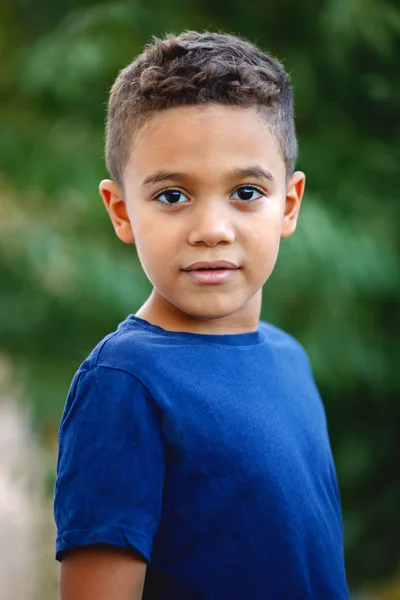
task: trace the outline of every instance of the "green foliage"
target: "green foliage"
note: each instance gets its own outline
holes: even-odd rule
[[[95,343],[129,312],[135,312],[150,290],[132,247],[125,247],[115,239],[97,192],[98,181],[106,175],[103,159],[103,127],[108,90],[117,74],[154,34],[185,29],[221,29],[245,35],[281,58],[291,73],[295,87],[300,154],[299,167],[307,173],[308,187],[297,234],[283,243],[277,270],[265,288],[263,317],[296,335],[308,350],[326,404],[343,499],[348,572],[351,584],[388,574],[397,565],[400,529],[397,511],[400,495],[396,480],[400,451],[396,423],[399,417],[398,339],[399,263],[399,208],[396,177],[400,160],[399,98],[400,94],[400,11],[395,1],[374,0],[306,0],[301,3],[236,2],[204,0],[187,4],[181,0],[136,2],[46,2],[6,1],[0,6],[0,172],[2,191],[0,230],[1,321],[0,338],[3,351],[11,355],[34,403],[39,426],[57,425],[69,381],[76,367]]]

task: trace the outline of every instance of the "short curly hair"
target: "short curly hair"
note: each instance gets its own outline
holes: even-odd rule
[[[292,87],[289,76],[280,62],[249,42],[233,35],[207,32],[203,33],[188,31],[178,36],[168,35],[163,39],[155,38],[134,61],[121,71],[113,85],[110,94],[106,127],[106,161],[109,172],[116,182],[122,187],[124,169],[129,159],[134,133],[153,112],[174,107],[217,103],[221,104],[257,108],[264,114],[276,138],[286,166],[287,174],[291,174],[295,167],[297,147],[294,119]]]

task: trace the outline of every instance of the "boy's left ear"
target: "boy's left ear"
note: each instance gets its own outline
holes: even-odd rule
[[[296,170],[290,178],[287,188],[285,210],[283,220],[281,237],[284,238],[289,237],[295,231],[301,203],[305,186],[305,173]]]

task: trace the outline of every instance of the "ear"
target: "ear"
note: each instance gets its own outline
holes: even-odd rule
[[[297,171],[291,177],[287,186],[285,210],[283,220],[281,237],[284,238],[289,237],[295,231],[301,203],[305,186],[305,175],[303,172]]]
[[[125,202],[122,196],[121,191],[117,183],[111,180],[102,180],[99,186],[99,190],[105,205],[107,211],[113,224],[116,234],[119,238],[121,240],[126,243],[134,243],[134,237]]]

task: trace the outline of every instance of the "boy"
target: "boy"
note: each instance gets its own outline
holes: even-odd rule
[[[304,173],[294,171],[296,149],[291,84],[283,66],[251,44],[233,36],[190,32],[155,41],[131,64],[120,73],[111,91],[108,115],[106,153],[112,180],[101,181],[100,192],[118,237],[125,243],[135,243],[141,263],[154,288],[147,302],[98,345],[74,377],[61,423],[55,514],[58,527],[57,557],[61,562],[61,596],[63,600],[245,600],[336,600],[348,598],[344,566],[339,496],[323,410],[305,352],[289,335],[259,320],[262,288],[275,266],[280,239],[294,233],[305,182]]]

